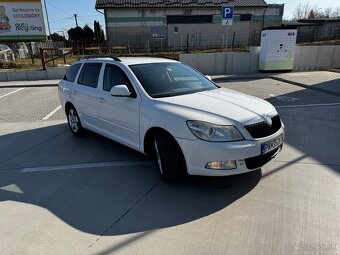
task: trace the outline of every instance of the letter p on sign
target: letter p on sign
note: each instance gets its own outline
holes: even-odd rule
[[[231,9],[229,8],[224,8],[224,13],[225,11],[224,16],[225,17],[229,17],[227,16],[231,13]]]

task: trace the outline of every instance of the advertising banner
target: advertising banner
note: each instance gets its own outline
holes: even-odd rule
[[[20,41],[18,42],[27,41],[46,41],[46,36],[45,25],[41,0],[0,0],[0,42],[15,41]]]

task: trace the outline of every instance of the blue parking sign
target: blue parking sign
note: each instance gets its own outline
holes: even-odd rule
[[[233,19],[234,13],[234,6],[222,6],[222,19]]]
[[[234,6],[231,6],[223,5],[221,11],[222,25],[231,25],[233,24],[234,10]]]

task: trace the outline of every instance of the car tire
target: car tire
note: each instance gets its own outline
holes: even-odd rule
[[[154,146],[156,157],[158,164],[161,176],[164,181],[173,181],[179,179],[183,177],[187,174],[186,167],[185,159],[181,150],[177,142],[171,135],[164,132],[155,132]]]
[[[66,112],[68,123],[68,125],[72,133],[76,136],[82,136],[84,132],[84,128],[83,128],[78,114],[74,106],[69,106]]]

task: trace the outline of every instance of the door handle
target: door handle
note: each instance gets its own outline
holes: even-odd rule
[[[105,99],[102,97],[101,97],[97,100],[101,103],[105,103]]]

